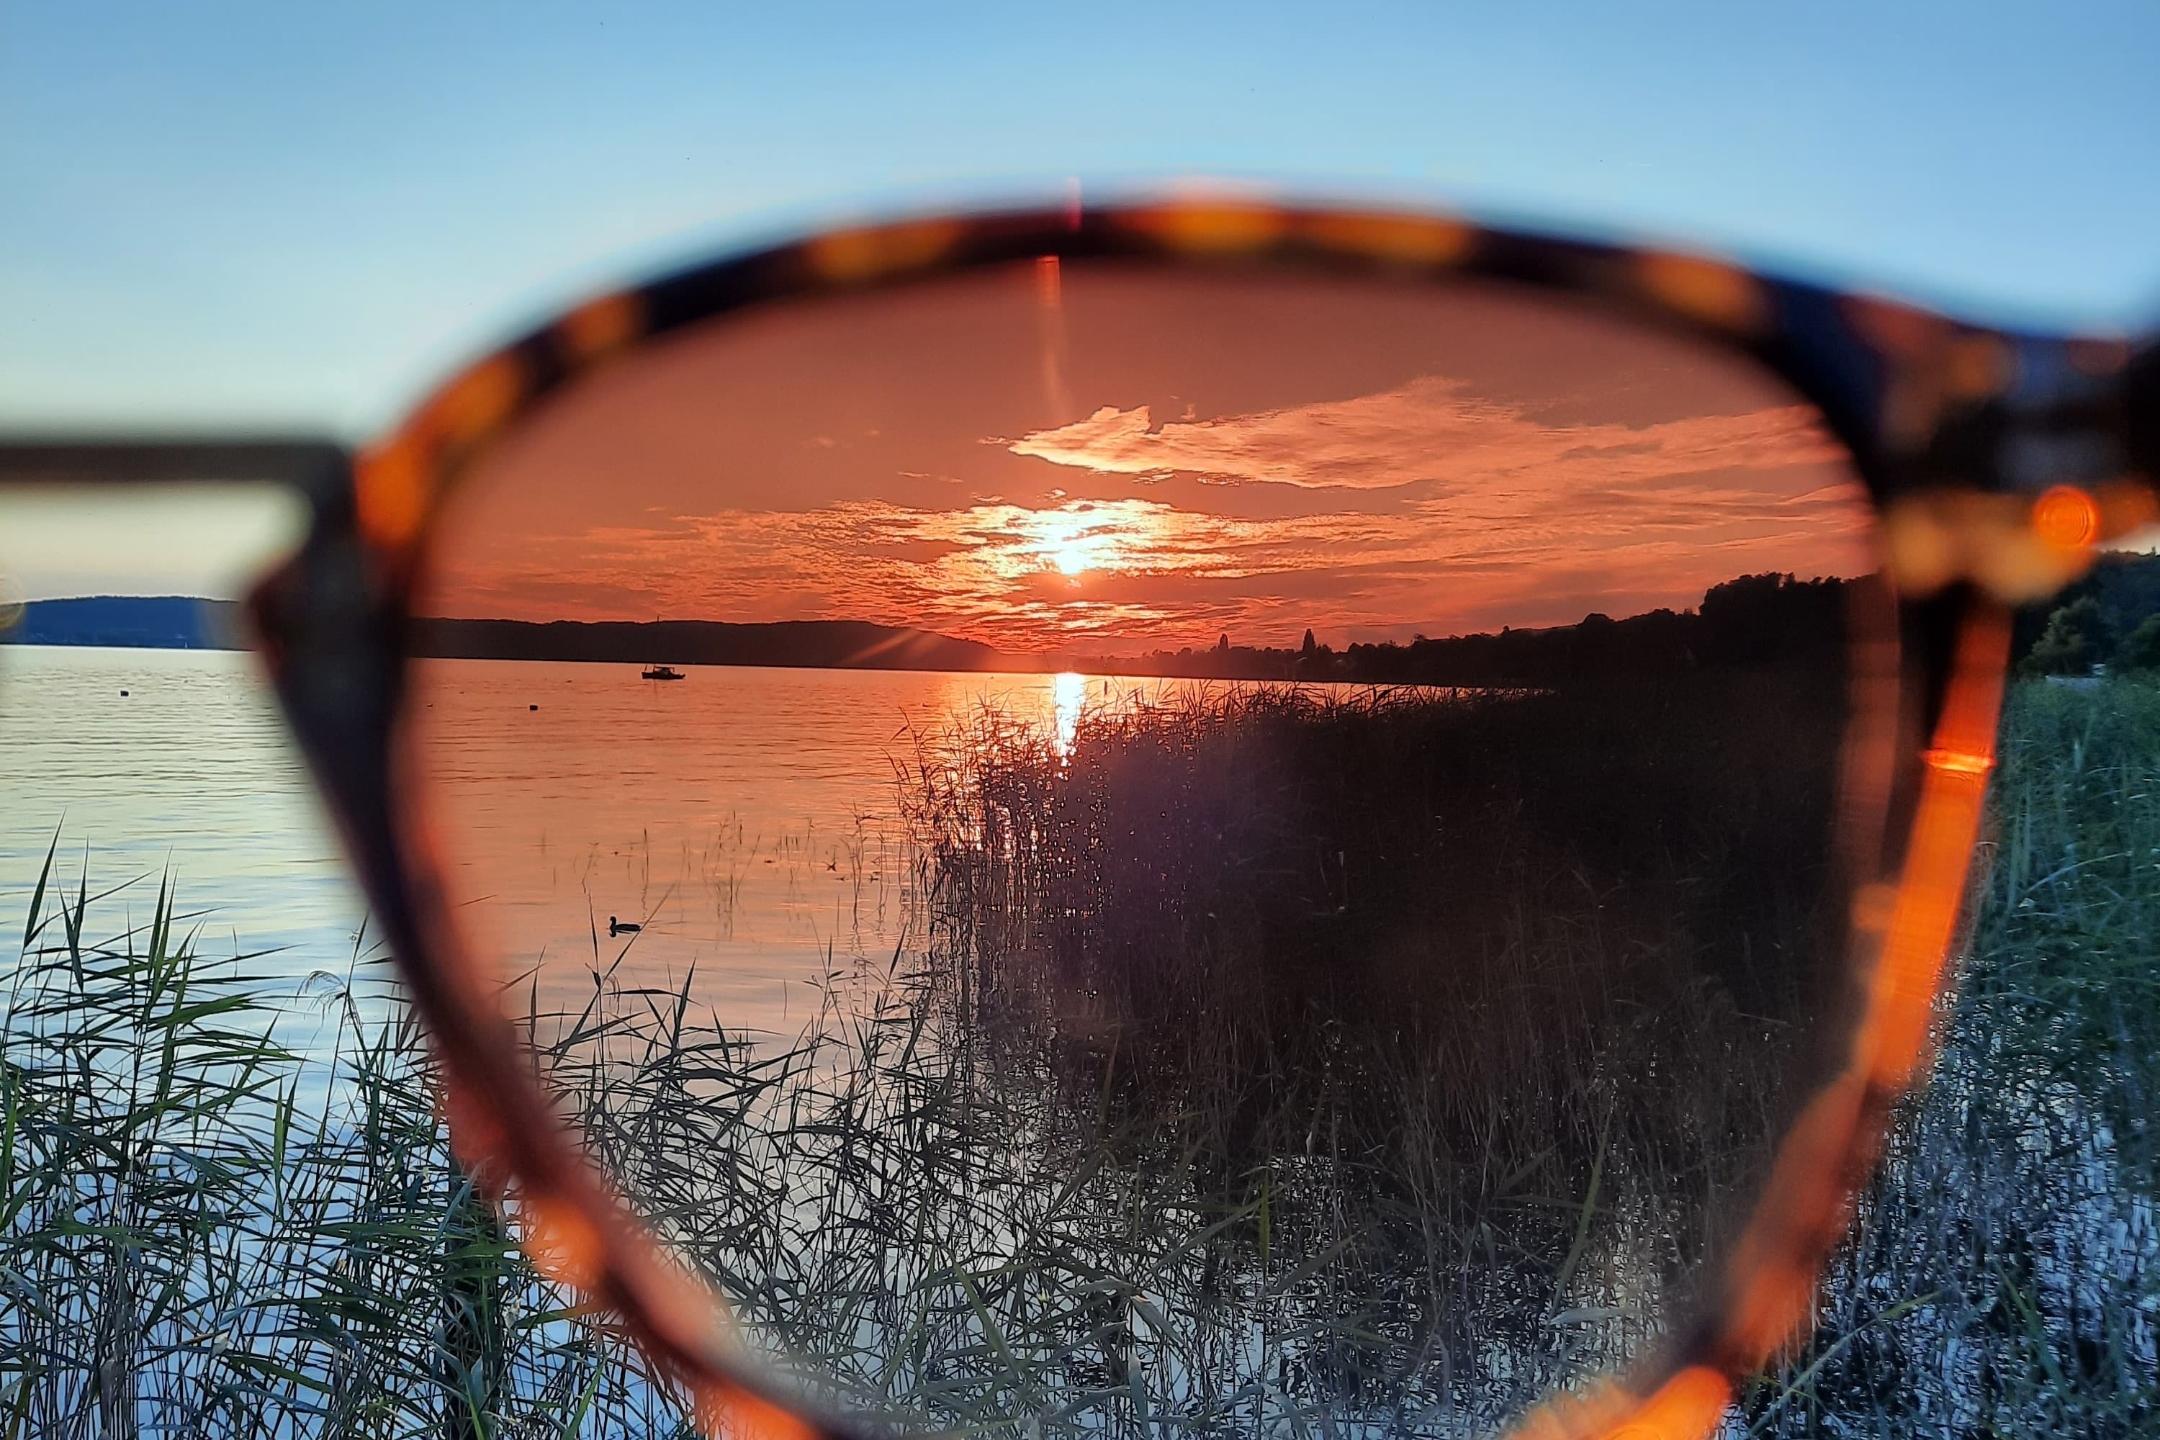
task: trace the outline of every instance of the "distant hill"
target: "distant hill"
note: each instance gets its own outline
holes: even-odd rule
[[[1005,654],[983,644],[916,629],[845,620],[738,623],[707,621],[603,622],[426,619],[415,621],[415,653],[431,657],[825,668],[982,671],[1036,668],[1030,661]]]
[[[414,625],[414,653],[431,657],[789,667],[981,671],[1037,668],[1033,662],[978,643],[911,628],[845,620],[736,623],[709,621],[603,622],[532,622],[484,619],[420,619]],[[25,605],[16,625],[0,631],[0,643],[168,648],[241,648],[238,604],[190,597],[96,596],[35,601]]]
[[[120,646],[154,648],[242,649],[239,608],[236,602],[177,596],[92,596],[27,602],[16,624],[0,629],[0,643],[76,646]]]

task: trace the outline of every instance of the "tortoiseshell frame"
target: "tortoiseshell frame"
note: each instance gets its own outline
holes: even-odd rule
[[[1894,757],[1886,853],[1864,855],[1849,950],[1863,999],[1848,1049],[1781,1143],[1770,1185],[1721,1276],[1719,1299],[1644,1376],[1539,1408],[1517,1426],[1520,1435],[1706,1436],[1745,1379],[1806,1329],[1816,1278],[1877,1155],[1891,1109],[1920,1075],[1933,1010],[1946,985],[1994,743],[2011,604],[2045,596],[2084,570],[2096,545],[2150,525],[2160,510],[2160,361],[2151,342],[2002,333],[1887,301],[1762,276],[1712,259],[1495,229],[1437,215],[1177,201],[923,218],[830,233],[677,271],[583,304],[468,367],[357,457],[318,440],[33,439],[0,444],[0,483],[267,480],[295,486],[311,501],[314,523],[302,552],[261,583],[251,603],[267,665],[440,1056],[457,1152],[495,1200],[512,1206],[538,1264],[617,1313],[656,1368],[681,1386],[707,1430],[797,1440],[854,1433],[849,1421],[821,1416],[750,1363],[708,1287],[662,1255],[556,1117],[480,966],[460,951],[399,732],[408,609],[438,509],[472,459],[559,389],[643,342],[757,306],[927,280],[974,268],[1064,260],[1147,262],[1192,269],[1510,282],[1599,305],[1745,353],[1814,404],[1853,456],[1878,508],[1884,568],[1899,595],[1904,733],[1932,737]]]

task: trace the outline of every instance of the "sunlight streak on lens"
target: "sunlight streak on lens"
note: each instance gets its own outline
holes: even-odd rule
[[[1035,269],[1037,312],[1039,331],[1039,362],[1046,413],[1063,423],[1077,417],[1065,377],[1067,340],[1061,262],[1057,255],[1046,255],[1038,258]]]

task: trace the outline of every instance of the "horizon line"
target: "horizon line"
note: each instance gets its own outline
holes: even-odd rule
[[[664,617],[647,619],[553,617],[542,621],[505,616],[415,615],[411,619],[461,624],[617,626],[706,625],[755,628],[793,625],[864,626],[975,647],[1002,658],[1039,661],[1139,659],[1154,655],[1212,652],[1229,631],[1220,629],[1215,642],[1158,642],[1139,650],[1084,650],[1078,647],[1025,651],[1010,650],[982,640],[923,627],[855,617],[799,617],[763,620],[734,620],[711,617]],[[1343,641],[1341,652],[1358,645],[1412,646],[1420,640],[1441,641],[1515,632],[1530,633],[1573,628],[1598,615],[1617,623],[1657,614],[1696,614],[1701,598],[1687,606],[1662,605],[1616,617],[1593,608],[1574,620],[1534,626],[1505,624],[1480,630],[1456,630],[1436,634],[1404,621],[1408,633],[1392,639]],[[242,599],[166,591],[151,593],[102,591],[88,594],[31,596],[15,603],[23,606],[74,601],[107,600],[163,601],[238,606]],[[1864,576],[1817,575],[1804,578],[1792,571],[1762,571],[1730,576],[1719,585],[1761,574],[1776,574],[1796,583],[1849,582]],[[1301,650],[1301,634],[1280,644],[1230,643],[1233,651]],[[1319,636],[1319,626],[1307,626],[1320,648],[1337,649]],[[0,637],[13,626],[0,625]]]

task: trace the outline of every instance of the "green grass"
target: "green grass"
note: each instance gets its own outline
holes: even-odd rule
[[[1582,928],[1602,864],[1654,879],[1665,859],[1625,845],[1573,877],[1588,903],[1536,891],[1543,923],[1483,915],[1462,936],[1575,959],[1573,985],[1629,964],[1539,1077],[1435,1060],[1423,1041],[1334,1058],[1279,1026],[1284,1007],[1342,1002],[1328,986],[1283,984],[1250,1009],[1184,1021],[1174,1047],[1098,983],[1079,1017],[1059,976],[1101,975],[1106,952],[1060,950],[1066,881],[982,859],[978,820],[956,803],[953,854],[925,859],[942,923],[930,957],[835,969],[800,1044],[755,1050],[685,998],[600,978],[586,1007],[527,1021],[598,1147],[686,1252],[737,1288],[756,1333],[853,1405],[995,1433],[1456,1432],[1516,1407],[1555,1372],[1639,1347],[1651,1330],[1628,1306],[1625,1242],[1680,1176],[1701,1191],[1737,1153],[1733,1117],[1614,1106],[1615,1060],[1733,1042],[1732,976],[1701,968],[1668,974],[1676,933],[1645,931],[1655,906]],[[0,1023],[0,1435],[672,1435],[681,1414],[614,1337],[537,1279],[456,1176],[410,1017],[332,986],[333,1061],[279,1043],[296,1021],[262,957],[211,960],[168,894],[144,928],[100,935],[121,902],[55,879],[32,900]],[[2155,1419],[2153,1085],[2160,1054],[2153,915],[2160,902],[2160,690],[2118,682],[2088,693],[2032,684],[2013,693],[1974,963],[1944,1032],[1941,1080],[1910,1112],[1825,1294],[1817,1339],[1747,1399],[1756,1434],[2142,1434]],[[1276,807],[1245,796],[1191,835],[1184,876],[1234,876],[1202,843],[1269,863]],[[1364,873],[1348,832],[1338,865],[1269,892],[1283,913],[1238,928],[1241,964],[1271,954],[1298,912]],[[1787,912],[1715,888],[1692,923],[1770,937]],[[1388,734],[1408,717],[1325,716],[1414,798]],[[1481,1373],[1484,1342],[1517,1339],[1542,1359],[1506,1381]],[[1095,925],[1099,945],[1140,944],[1148,916]],[[1477,982],[1497,1005],[1523,966],[1499,964]],[[952,891],[963,853],[997,903]],[[1209,758],[1210,735],[1190,731],[1160,755]],[[1548,1097],[1532,1123],[1500,1107],[1509,1092]],[[927,796],[980,802],[982,770]],[[1123,778],[1151,795],[1177,765]],[[1537,837],[1481,831],[1496,854]],[[1220,961],[1227,931],[1185,958]],[[1728,1093],[1765,1104],[1755,1077]]]
[[[1750,1403],[1759,1434],[2145,1435],[2160,1424],[2160,1178],[2152,1129],[2160,1083],[2160,684],[2116,681],[2085,691],[2034,682],[2015,686],[2008,704],[1974,947],[1928,1092],[1911,1107],[1833,1275],[1815,1344]]]
[[[370,1021],[349,989],[329,993],[335,1058],[305,1059],[276,1038],[298,1016],[281,1014],[261,957],[208,960],[168,892],[159,894],[148,925],[100,937],[94,927],[123,905],[80,884],[68,895],[40,883],[5,986],[5,1062],[0,1075],[0,1435],[49,1437],[137,1435],[541,1435],[664,1431],[675,1424],[618,1344],[563,1321],[564,1298],[539,1285],[455,1172],[434,1103],[431,1068],[408,1014]]]

